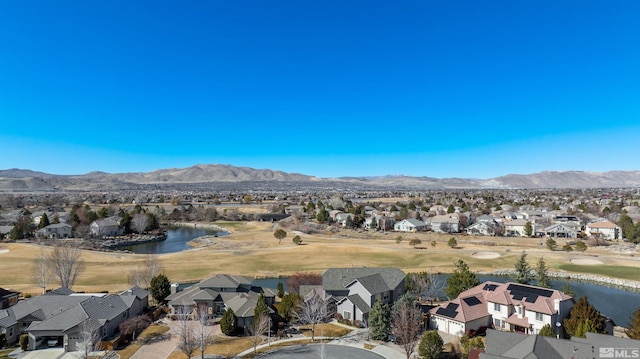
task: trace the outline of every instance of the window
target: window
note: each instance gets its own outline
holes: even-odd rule
[[[494,303],[494,311],[501,311],[501,305],[498,303]]]
[[[544,319],[544,314],[540,313],[535,312],[537,313],[536,314],[535,319],[538,321],[543,321]]]

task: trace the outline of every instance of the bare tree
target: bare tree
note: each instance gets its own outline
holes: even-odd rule
[[[30,277],[32,283],[37,284],[42,290],[43,295],[46,293],[46,289],[50,282],[52,274],[50,263],[50,259],[45,250],[41,248],[41,253],[35,260]]]
[[[312,341],[315,341],[315,333],[316,325],[325,321],[330,315],[327,307],[328,305],[328,300],[321,289],[315,288],[300,302],[298,309],[295,313],[295,315],[299,321],[305,324],[312,324]]]
[[[270,320],[268,315],[262,315],[253,318],[253,323],[251,327],[252,340],[254,345],[254,353],[256,353],[258,343],[262,341],[262,336],[265,331],[270,330]]]
[[[200,351],[201,355],[201,359],[204,359],[205,353],[207,346],[213,344],[214,338],[212,335],[211,327],[209,325],[209,321],[208,306],[198,306],[196,313],[196,327],[194,330],[194,337],[197,347]]]
[[[179,338],[177,348],[190,359],[198,348],[197,340],[196,340],[191,318],[193,314],[190,306],[183,303],[184,304],[177,307],[176,315],[178,324],[178,328],[177,333]]]
[[[145,213],[139,212],[141,213],[136,213],[131,220],[130,224],[133,230],[137,232],[138,234],[142,234],[146,229],[148,227],[149,221],[148,217]]]
[[[143,262],[141,268],[140,266],[136,269],[132,270],[129,274],[128,278],[129,280],[129,284],[138,286],[144,288],[150,288],[151,279],[157,275],[163,272],[163,268],[158,256],[153,254],[148,254]]]
[[[403,349],[406,355],[406,358],[409,359],[414,352],[416,345],[420,338],[422,319],[422,314],[419,308],[411,300],[399,300],[392,316],[391,330],[396,339],[396,341]]]
[[[101,338],[99,332],[99,327],[98,323],[87,317],[80,325],[80,341],[76,345],[78,359],[98,358],[100,357],[95,351],[101,350],[100,343]]]
[[[77,247],[67,246],[55,247],[52,253],[49,260],[51,271],[56,278],[60,286],[66,288],[70,288],[74,285],[77,278],[85,269],[85,263],[81,259],[81,252]]]

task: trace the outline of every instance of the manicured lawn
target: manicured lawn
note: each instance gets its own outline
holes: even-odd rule
[[[341,337],[352,331],[350,329],[340,326],[329,323],[321,323],[316,326],[315,336],[330,337],[334,338]],[[301,332],[304,336],[311,337],[312,335],[311,329],[311,325],[305,325],[300,327]]]
[[[144,341],[155,337],[163,334],[169,331],[171,329],[167,326],[154,324],[145,329],[139,336],[137,340],[122,350],[118,351],[120,359],[127,359],[131,357],[134,353],[138,351]]]
[[[640,268],[629,267],[625,266],[603,265],[586,265],[566,264],[562,264],[558,266],[558,268],[566,271],[584,273],[606,276],[631,280],[638,280],[640,277]]]

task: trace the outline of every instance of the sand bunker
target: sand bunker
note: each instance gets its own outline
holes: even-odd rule
[[[492,252],[482,251],[480,252],[476,252],[471,255],[472,257],[480,259],[493,259],[497,258],[501,256],[499,253],[495,252]]]
[[[0,254],[7,253],[9,252],[9,249],[0,249]]]
[[[593,265],[602,264],[604,263],[600,260],[592,258],[575,258],[570,260],[570,262],[574,264],[585,265]]]

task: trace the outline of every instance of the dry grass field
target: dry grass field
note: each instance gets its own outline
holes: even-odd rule
[[[158,256],[170,281],[183,281],[198,280],[217,272],[251,276],[280,276],[302,271],[321,272],[330,267],[398,267],[407,272],[431,270],[441,272],[450,272],[455,261],[461,259],[467,262],[472,270],[479,272],[490,272],[500,269],[511,269],[523,250],[527,252],[529,261],[532,267],[542,255],[551,270],[586,272],[630,279],[640,279],[640,261],[635,257],[602,248],[590,248],[584,253],[574,252],[550,251],[543,245],[544,239],[486,237],[455,235],[440,235],[431,233],[401,234],[393,232],[362,232],[347,230],[335,233],[330,232],[313,234],[296,233],[286,229],[288,234],[280,246],[273,235],[272,223],[256,222],[222,222],[217,224],[230,230],[230,236],[206,238],[207,245],[196,249]],[[125,289],[128,284],[128,273],[142,264],[145,255],[111,252],[84,251],[82,257],[86,264],[86,269],[80,277],[73,289],[77,291],[97,292],[105,290],[116,291]],[[34,260],[42,250],[50,250],[31,244],[0,244],[0,286],[29,293],[38,293],[38,288],[31,283],[29,276]],[[452,249],[446,245],[450,237],[456,237],[459,246]],[[295,234],[299,234],[303,240],[303,245],[296,245],[291,240]],[[415,248],[408,243],[413,237],[423,241]],[[404,238],[399,244],[395,239],[400,235]],[[558,241],[559,247],[563,245],[563,241]]]

